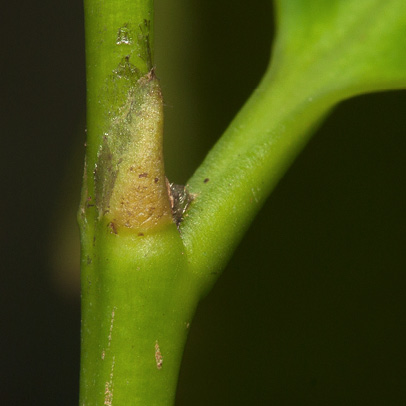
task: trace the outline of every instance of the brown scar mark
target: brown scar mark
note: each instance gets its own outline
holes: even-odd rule
[[[151,81],[155,79],[156,77],[155,71],[155,67],[152,67],[150,71],[147,73],[146,77],[147,81]]]
[[[155,346],[155,357],[156,365],[157,369],[162,369],[163,359],[162,354],[161,354],[159,345],[158,341],[156,341]]]
[[[111,322],[109,331],[108,342],[108,346],[109,348],[111,343],[112,337],[113,327],[114,323],[115,311],[116,308],[114,307],[112,311],[111,318]]]
[[[115,360],[115,356],[113,356],[111,369],[110,376],[110,380],[106,382],[105,381],[104,404],[106,406],[112,406],[113,402],[113,382],[114,372]]]
[[[95,207],[93,206],[95,205],[89,202],[92,202],[92,197],[90,196],[88,196],[86,200],[86,206],[87,208],[91,207]]]
[[[148,173],[144,173],[146,172],[139,174],[138,178],[139,177],[140,178],[144,178],[148,177]]]
[[[109,381],[105,382],[104,403],[105,406],[112,406],[113,400],[113,382],[114,372],[115,360],[115,356],[113,355]],[[116,307],[113,307],[113,309],[111,315],[111,322],[109,331],[108,342],[108,348],[109,350],[110,346],[112,338],[113,327]],[[106,355],[106,352],[104,348],[102,351],[102,360],[104,360]]]
[[[111,229],[114,234],[117,234],[117,230],[116,226],[114,222],[110,222],[108,225],[110,229]]]
[[[144,236],[144,234],[142,233],[138,233],[138,236]]]
[[[204,184],[205,183],[209,182],[210,179],[209,178],[205,178],[204,180]]]
[[[159,180],[160,179],[156,177],[154,180],[154,181],[156,184]]]

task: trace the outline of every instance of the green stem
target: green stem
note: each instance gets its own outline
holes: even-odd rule
[[[123,66],[124,61],[140,77],[148,73],[152,69],[153,53],[153,27],[154,21],[153,0],[136,1],[132,0],[84,0],[86,52],[87,102],[87,162],[88,168],[93,168],[97,159],[98,148],[102,142],[110,108],[115,109],[119,101],[111,94],[116,82],[114,77]],[[92,177],[88,176],[90,190],[92,191]]]
[[[405,21],[405,3],[401,0],[393,0],[387,4],[375,0],[382,12],[377,17],[371,0],[323,2],[297,0],[277,2],[280,26],[274,52],[274,60],[258,88],[189,182],[188,188],[193,197],[189,211],[183,213],[190,201],[175,187],[169,197],[165,179],[162,148],[163,106],[159,84],[153,70],[153,0],[85,0],[88,107],[88,133],[84,180],[79,218],[82,248],[82,340],[80,405],[152,405],[161,406],[173,404],[179,367],[186,337],[198,300],[214,283],[253,218],[270,192],[307,141],[313,129],[337,102],[360,92],[403,86],[405,82],[405,55],[398,56],[399,45],[404,43]],[[384,13],[390,24],[380,22],[380,15]],[[177,223],[184,217],[178,229],[172,218],[174,212]]]
[[[95,246],[95,255],[91,264],[84,258],[82,264],[82,354],[81,393],[80,405],[173,405],[178,374],[185,341],[197,302],[198,291],[196,282],[186,270],[187,259],[176,227],[170,227],[157,233],[141,236],[122,235],[108,232],[108,224],[99,224]]]
[[[188,262],[179,232],[173,221],[165,177],[162,153],[162,97],[152,64],[153,50],[152,26],[153,22],[152,1],[121,0],[117,1],[85,0],[88,103],[86,165],[79,218],[82,248],[81,270],[82,292],[82,313],[80,405],[92,406],[107,405],[151,405],[161,406],[173,404],[182,353],[187,334],[200,293],[195,277],[188,272]]]
[[[362,0],[321,2],[317,0],[276,0],[277,20],[277,33],[273,48],[272,62],[258,87],[189,181],[189,189],[196,197],[181,227],[183,239],[193,271],[201,277],[207,291],[221,272],[247,228],[267,197],[306,143],[315,127],[338,102],[361,93],[394,88],[404,88],[406,83],[406,53],[398,51],[404,48],[406,35],[406,3],[401,0],[382,2],[378,0]]]
[[[182,236],[194,272],[200,276],[206,291],[210,289],[232,254],[247,228],[271,191],[308,140],[314,128],[333,106],[335,99],[328,94],[321,94],[314,89],[311,76],[301,75],[295,76],[293,72],[279,70],[275,67],[270,70],[251,97],[188,183],[188,188],[196,197],[181,227]]]

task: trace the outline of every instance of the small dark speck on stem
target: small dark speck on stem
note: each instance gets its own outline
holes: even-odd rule
[[[209,182],[210,179],[209,178],[205,178],[204,180],[204,184],[205,183]]]
[[[108,225],[110,229],[111,229],[114,234],[117,234],[117,231],[116,226],[114,222],[110,222]]]

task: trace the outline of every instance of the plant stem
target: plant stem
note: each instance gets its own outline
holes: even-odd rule
[[[110,108],[115,109],[120,102],[112,94],[111,88],[116,85],[115,81],[118,71],[125,60],[136,72],[136,76],[140,77],[148,73],[152,69],[153,53],[153,27],[154,21],[153,0],[136,1],[132,0],[84,0],[85,20],[86,55],[87,99],[87,164],[91,169],[96,162],[99,145],[104,134],[106,123],[109,119],[108,114]],[[92,190],[91,176],[88,176],[89,186]]]
[[[78,217],[81,231],[82,333],[80,395],[80,405],[150,405],[162,406],[173,404],[182,353],[188,330],[200,293],[196,279],[188,270],[188,264],[180,234],[173,220],[164,171],[162,150],[163,112],[162,96],[153,69],[152,29],[153,19],[152,1],[113,0],[85,0],[88,103],[87,118],[87,146],[82,201]]]
[[[163,101],[153,66],[153,0],[85,0],[88,105],[87,116],[88,133],[84,180],[79,218],[82,248],[82,304],[81,405],[129,405],[168,406],[173,404],[179,367],[186,337],[198,300],[211,288],[253,218],[270,192],[307,141],[313,129],[337,102],[360,92],[403,86],[405,82],[405,58],[398,56],[399,45],[404,43],[405,3],[401,0],[393,0],[389,5],[375,0],[390,22],[377,24],[374,4],[369,0],[324,3],[323,18],[319,24],[320,1],[277,1],[280,23],[273,62],[257,89],[189,182],[188,188],[195,198],[186,214],[173,204],[175,195],[168,192],[164,170],[162,146]],[[369,69],[372,62],[377,70]]]
[[[232,254],[247,228],[271,191],[309,139],[315,127],[334,105],[335,100],[329,94],[320,94],[312,88],[312,83],[306,74],[295,76],[289,72],[271,68],[252,96],[208,155],[203,163],[188,182],[188,189],[197,196],[180,228],[194,272],[200,275],[206,291],[210,289]]]
[[[376,0],[361,0],[321,2],[317,0],[276,0],[277,20],[277,33],[273,48],[272,60],[261,83],[188,182],[188,189],[197,196],[180,228],[193,271],[199,274],[207,292],[221,272],[254,217],[270,193],[291,163],[307,142],[315,127],[336,104],[345,99],[362,93],[394,88],[404,88],[406,84],[406,53],[399,50],[404,48],[406,35],[406,3],[401,0],[393,0],[389,3]]]
[[[80,405],[173,405],[179,369],[185,341],[197,302],[198,292],[196,281],[186,272],[186,259],[181,241],[176,227],[170,227],[158,233],[141,236],[122,235],[106,232],[108,224],[100,224],[96,239],[94,260],[89,266],[82,263],[84,271],[82,277],[82,364]]]

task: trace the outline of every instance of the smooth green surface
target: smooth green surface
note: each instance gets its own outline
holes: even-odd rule
[[[209,289],[222,268],[227,262],[251,221],[271,191],[308,139],[314,127],[334,105],[344,99],[361,93],[406,87],[406,3],[401,0],[383,2],[370,0],[358,1],[281,1],[276,1],[277,15],[277,30],[271,63],[264,78],[251,97],[188,183],[190,191],[198,195],[182,227],[183,238],[195,272],[202,276]]]
[[[321,94],[328,92],[333,93],[338,101],[357,94],[381,90],[404,88],[406,79],[406,34],[406,3],[401,0],[392,0],[384,2],[376,0],[335,0],[326,2],[321,0],[295,0],[291,1],[276,0],[277,22],[277,38],[274,46],[273,69],[281,69],[284,75],[288,72],[295,71],[295,76],[303,76],[309,81],[306,85]]]
[[[95,243],[95,253],[91,266],[85,258],[82,270],[82,301],[83,305],[82,340],[82,381],[81,405],[171,405],[175,394],[178,372],[185,341],[197,302],[196,283],[185,271],[186,257],[175,224],[156,234],[137,236],[115,234],[110,232],[107,224],[100,224]]]

